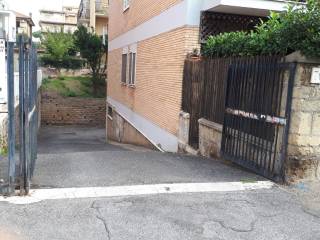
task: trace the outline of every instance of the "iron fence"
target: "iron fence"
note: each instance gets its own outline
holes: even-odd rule
[[[7,91],[8,97],[6,102],[8,111],[8,157],[0,160],[0,173],[6,175],[0,180],[0,194],[13,194],[19,186],[21,194],[28,194],[30,187],[30,182],[34,171],[37,154],[38,111],[38,103],[37,99],[39,82],[37,77],[41,77],[37,69],[37,51],[35,46],[29,42],[25,42],[21,36],[20,36],[16,46],[18,47],[19,57],[18,70],[19,68],[19,86],[18,90],[19,104],[19,114],[16,114],[15,107],[15,94],[14,67],[14,52],[15,42],[7,42],[7,47],[6,51],[7,55],[7,83],[8,89]],[[19,139],[18,143],[19,149],[19,161],[16,161],[15,155],[16,145],[16,119],[19,123]],[[6,173],[2,172],[3,166],[3,162],[7,167]]]
[[[198,120],[203,117],[211,121],[221,124],[223,124],[224,116],[225,91],[226,87],[226,80],[230,63],[236,59],[232,58],[201,59],[195,59],[189,58],[185,60],[184,69],[182,103],[182,110],[190,114],[189,144],[197,148],[198,146],[198,130]]]
[[[228,74],[225,109],[221,149],[223,157],[273,180],[282,181],[284,174],[283,169],[286,152],[290,119],[292,92],[295,73],[295,63],[285,63],[280,56],[271,56],[269,57],[243,58],[230,65]]]

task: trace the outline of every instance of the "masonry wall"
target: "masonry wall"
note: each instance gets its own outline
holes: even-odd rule
[[[319,63],[299,63],[297,69],[293,94],[292,111],[291,125],[290,129],[288,151],[287,168],[286,168],[289,181],[299,179],[320,179],[320,84],[313,84],[310,82],[312,71],[312,67],[319,66],[320,60]]]
[[[105,126],[106,120],[106,106],[104,97],[100,99],[94,98],[82,98],[72,97],[65,98],[53,93],[49,92],[42,92],[41,109],[41,120],[42,124],[51,125],[77,125],[100,126]]]
[[[220,124],[212,122],[203,118],[202,118],[198,120],[199,124],[199,151],[202,156],[216,158],[220,158],[220,154],[222,137],[222,132],[223,126]]]
[[[166,33],[164,33],[138,43],[137,52],[136,82],[134,88],[121,84],[121,60],[122,48],[109,52],[108,71],[108,96],[124,104],[133,111],[171,133],[177,136],[179,115],[181,104],[183,69],[184,61],[187,53],[191,52],[193,48],[199,48],[198,39],[199,28],[195,27],[182,27]]]
[[[108,140],[111,140],[116,141],[121,143],[132,144],[152,149],[156,149],[155,148],[151,142],[144,136],[139,132],[128,122],[119,114],[115,111],[113,111],[113,116],[111,117],[107,117],[107,136]]]
[[[108,29],[109,37],[108,35],[110,41],[117,37],[135,27],[145,22],[153,17],[158,15],[162,12],[181,2],[183,0],[163,0],[159,1],[151,0],[140,0],[136,1],[131,1],[130,8],[123,12],[123,1],[110,1],[109,10],[109,31]]]

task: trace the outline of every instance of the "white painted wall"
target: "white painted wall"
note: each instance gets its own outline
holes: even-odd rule
[[[154,145],[163,150],[169,152],[177,152],[178,148],[178,140],[176,136],[166,131],[155,124],[149,120],[146,119],[133,111],[121,103],[115,100],[108,96],[107,100],[108,104],[114,108],[118,114],[120,114],[127,122],[133,126],[143,135]]]

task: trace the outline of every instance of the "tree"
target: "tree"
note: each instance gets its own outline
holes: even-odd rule
[[[90,66],[92,73],[93,88],[93,92],[96,96],[100,87],[105,85],[107,60],[107,45],[108,44],[104,45],[102,40],[99,36],[92,32],[89,32],[87,28],[83,26],[79,26],[77,30],[75,31],[74,35],[75,43],[79,50],[82,58],[86,59],[88,65]],[[105,59],[102,58],[105,57]]]
[[[61,31],[62,32],[52,33],[46,33],[43,38],[42,40],[42,44],[46,50],[46,54],[48,54],[57,60],[62,60],[64,57],[69,56],[74,56],[76,53],[75,45],[74,42],[73,35],[69,33],[65,33]]]
[[[35,39],[36,38],[41,39],[42,37],[42,32],[40,31],[35,31],[37,32],[33,32],[32,35]]]
[[[69,33],[65,33],[63,31],[55,33],[46,33],[42,35],[41,44],[45,50],[45,54],[40,57],[41,64],[45,66],[49,66],[54,67],[58,69],[59,73],[61,68],[74,69],[80,69],[83,65],[83,60],[76,57],[77,49],[74,40],[73,35]]]

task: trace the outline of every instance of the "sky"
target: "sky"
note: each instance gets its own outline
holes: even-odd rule
[[[62,10],[62,6],[76,6],[78,7],[80,3],[80,0],[6,0],[7,4],[8,4],[9,10],[13,10],[24,14],[28,16],[31,11],[33,18],[33,20],[36,25],[37,26],[34,28],[34,32],[35,31],[39,30],[39,10],[41,9],[58,10]]]

